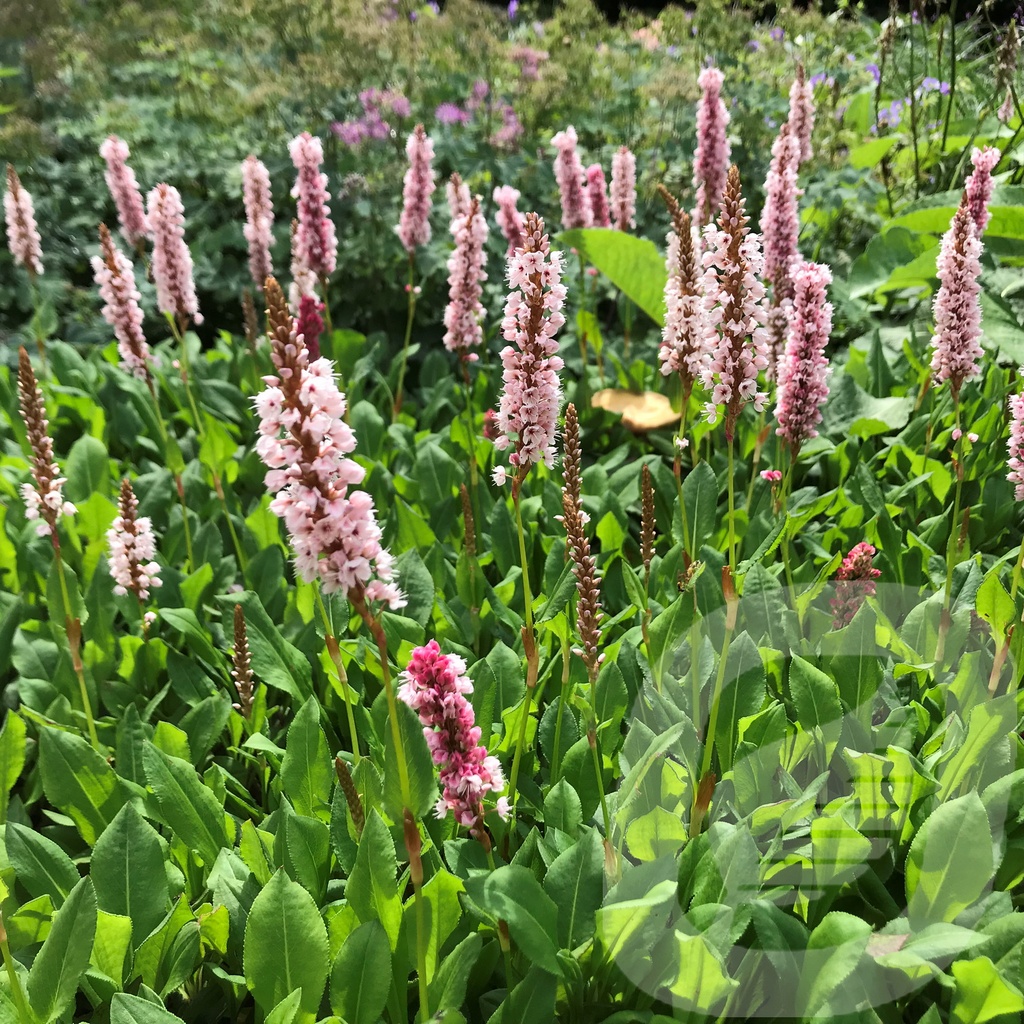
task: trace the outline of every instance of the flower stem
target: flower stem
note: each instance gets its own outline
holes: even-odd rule
[[[172,314],[165,314],[174,337],[179,344],[181,352],[181,376],[194,420],[197,433],[202,438],[203,426],[198,407],[193,394],[190,381],[190,367],[187,346],[184,333],[180,328]]]
[[[705,776],[710,770],[713,756],[715,732],[716,732],[728,656],[736,620],[736,600],[727,593],[726,600],[726,629],[709,710],[708,730],[704,737],[704,748],[702,760],[701,777]]]
[[[348,684],[348,680],[341,657],[340,649],[333,631],[333,627],[330,619],[318,585],[314,583],[313,587],[315,598],[325,627],[325,642],[338,674],[342,686],[347,718],[351,739],[354,758],[357,766],[361,757],[353,710],[353,696]]]
[[[416,296],[414,284],[415,264],[414,255],[409,253],[409,277],[407,286],[408,296],[408,305],[407,320],[402,350],[398,381],[393,404],[393,419],[397,419],[402,406],[405,375],[407,367],[408,351],[410,343],[416,304]]]
[[[1022,570],[1024,570],[1024,538],[1022,541],[1014,566],[1011,582],[1011,599],[1015,602],[1021,579]]]
[[[963,478],[963,437],[962,432],[957,438],[954,458],[956,478],[953,512],[946,554],[947,567],[942,610],[940,620],[935,655],[935,669],[940,670],[944,661],[946,640],[951,623],[950,608],[953,573],[959,551],[958,537]],[[955,403],[955,426],[959,432],[960,426],[960,409],[959,402]]]
[[[194,569],[195,564],[190,527],[182,477],[176,471],[173,475],[182,512],[187,559],[187,566],[190,573]],[[156,387],[151,377],[148,382],[150,391],[154,406],[154,410],[163,445],[165,460],[168,460],[170,440],[168,431],[161,412]]]
[[[728,534],[729,556],[729,568],[734,571],[736,566],[736,550],[735,527],[734,519],[735,515],[734,461],[734,441],[732,435],[728,439]]]
[[[81,642],[81,624],[79,619],[73,615],[69,590],[67,584],[59,540],[54,532],[53,541],[55,559],[65,616],[65,625],[73,666],[77,679],[91,743],[95,750],[101,750],[80,654]]]
[[[523,477],[518,473],[513,483],[513,495],[522,569],[525,611],[525,623],[522,634],[527,663],[526,692],[515,749],[509,787],[509,803],[514,809],[522,754],[526,743],[527,726],[530,715],[534,690],[536,686],[538,673],[538,654],[533,623],[532,598],[529,577],[529,571],[520,501],[520,487]]]
[[[567,698],[569,683],[569,661],[570,651],[568,637],[561,640],[563,663],[561,688],[554,735],[554,747],[551,770],[551,785],[557,783],[559,777],[561,765],[561,739],[565,707]]]
[[[20,1024],[33,1024],[35,1018],[29,1008],[9,945],[6,929],[0,915],[0,951],[9,980],[12,997],[16,1007]]]

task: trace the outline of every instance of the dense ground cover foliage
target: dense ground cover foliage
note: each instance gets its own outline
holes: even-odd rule
[[[1024,1014],[1024,747],[1020,744],[1024,461],[1024,168],[1016,28],[895,11],[880,25],[854,14],[783,13],[772,25],[712,2],[611,28],[576,0],[542,20],[513,0],[508,9],[185,4],[174,15],[40,6],[61,32],[22,31],[8,90],[0,329],[9,343],[0,377],[0,952],[0,1021],[20,1024],[237,1021],[651,1022],[745,1019],[980,1023]]]

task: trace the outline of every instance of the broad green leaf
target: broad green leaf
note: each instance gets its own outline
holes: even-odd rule
[[[797,720],[808,731],[820,730],[824,745],[825,763],[830,760],[838,742],[842,727],[843,710],[838,687],[831,677],[801,657],[794,656],[790,666],[789,683]]]
[[[55,916],[49,935],[36,956],[29,974],[26,988],[30,1007],[43,1024],[49,1024],[64,1014],[73,1001],[79,982],[89,963],[97,925],[97,903],[91,880],[83,877]]]
[[[1006,591],[999,578],[1002,566],[996,566],[987,573],[978,591],[976,598],[976,608],[978,615],[992,627],[994,636],[1001,642],[1010,623],[1014,620],[1016,611],[1015,604]]]
[[[455,1009],[463,1006],[470,974],[478,959],[483,945],[482,936],[477,932],[472,932],[444,957],[430,984],[429,991],[430,1006],[439,1012],[448,1009]]]
[[[993,962],[987,956],[969,960],[960,960],[953,963],[951,969],[957,987],[953,998],[950,1017],[951,1024],[980,1024],[1004,1015],[1020,1015],[1024,1010],[1024,996],[1017,985],[1003,977]],[[1015,972],[1014,980],[1020,981],[1019,972]]]
[[[626,841],[631,855],[640,861],[652,861],[662,856],[671,856],[677,854],[687,840],[687,829],[681,817],[662,806],[656,806],[631,821],[626,831]]]
[[[0,824],[6,821],[10,793],[24,768],[25,754],[26,726],[21,716],[9,710],[5,716],[3,728],[0,732]]]
[[[110,1012],[110,1024],[185,1024],[181,1019],[161,1006],[139,996],[123,993],[116,993],[111,1001]]]
[[[281,779],[284,790],[298,814],[328,820],[330,799],[334,775],[330,751],[320,725],[318,701],[312,696],[296,714],[287,734],[286,751],[281,766]]]
[[[747,634],[743,631],[733,642],[729,650],[720,698],[715,736],[715,750],[723,770],[728,771],[732,766],[739,729],[740,719],[754,714],[761,709],[765,699],[765,670],[759,651]]]
[[[85,434],[73,444],[70,450],[65,467],[67,482],[65,486],[66,496],[72,502],[84,501],[96,492],[109,496],[110,486],[109,460],[106,448],[98,438]]]
[[[271,1013],[266,1016],[266,1024],[293,1024],[301,1009],[301,1003],[302,989],[296,989],[275,1006]]]
[[[729,977],[721,961],[701,935],[687,935],[677,930],[678,947],[673,951],[678,958],[678,966],[674,977],[666,983],[673,997],[673,1005],[684,1010],[702,1014],[711,1014],[716,1008],[720,1010],[723,1002],[731,992],[738,987],[739,982]]]
[[[444,944],[457,926],[462,915],[462,907],[458,895],[464,891],[464,884],[458,877],[441,869],[433,875],[422,888],[421,895],[429,912],[429,933],[427,945],[427,968],[426,972],[428,984],[433,980]],[[415,945],[411,950],[411,957],[415,960]],[[410,943],[416,941],[410,932]]]
[[[437,800],[436,770],[423,733],[423,728],[415,712],[402,701],[397,701],[398,722],[408,770],[408,779],[410,790],[408,797],[413,815],[417,820],[425,817],[435,805]],[[401,822],[407,798],[403,793],[399,759],[395,749],[392,722],[386,725],[385,742],[384,804],[393,820]]]
[[[40,833],[14,822],[8,822],[4,836],[7,856],[19,882],[33,898],[48,894],[55,908],[59,909],[82,877],[69,856],[57,845]]]
[[[686,512],[690,541],[691,555],[696,557],[703,545],[709,542],[718,524],[717,509],[719,494],[717,478],[706,460],[702,460],[687,474],[682,484],[683,500]]]
[[[871,870],[868,863],[872,850],[872,842],[851,826],[839,815],[815,817],[811,824],[811,856],[814,872],[815,886],[821,890],[842,885],[853,880],[860,871]]]
[[[332,1011],[350,1024],[375,1024],[385,1008],[392,979],[392,957],[388,938],[381,924],[376,920],[363,923],[346,939],[335,961],[331,975],[330,1000]]]
[[[538,965],[533,965],[522,980],[514,988],[506,1000],[490,1019],[489,1024],[549,1024],[556,1019],[555,1002],[558,986],[556,977],[545,971]]]
[[[911,845],[906,866],[906,890],[909,917],[914,928],[941,921],[950,922],[962,911],[979,899],[988,888],[995,868],[986,812],[978,794],[972,791],[964,796],[938,806],[920,827]]]
[[[346,896],[362,922],[378,919],[384,927],[392,949],[396,948],[402,916],[402,906],[397,884],[397,860],[391,834],[378,812],[374,809],[369,814],[360,840],[355,865],[347,882]]]
[[[314,1021],[329,972],[327,931],[321,916],[308,892],[300,885],[291,881],[282,868],[271,879],[254,901],[246,923],[243,963],[246,983],[258,1006],[267,1014],[297,987],[302,990],[300,1020]]]
[[[850,914],[835,911],[828,914],[812,932],[804,958],[805,967],[801,974],[796,1003],[799,1015],[816,1016],[832,996],[840,992],[843,984],[856,969],[864,956],[872,931],[870,924]]]
[[[93,845],[127,800],[117,777],[104,758],[81,736],[48,727],[40,732],[40,763],[43,786],[48,802],[72,818],[86,844]]]
[[[600,833],[591,827],[578,842],[557,857],[548,869],[543,882],[544,890],[556,905],[558,912],[558,943],[562,949],[574,949],[593,934],[596,910],[601,906],[604,893],[604,852]]]
[[[93,880],[100,909],[110,914],[127,916],[132,921],[132,934],[135,948],[160,924],[169,909],[169,901],[163,849],[158,834],[129,803],[121,810],[96,843],[91,861],[90,875]]]
[[[233,846],[235,830],[234,821],[228,816],[212,791],[203,785],[192,765],[182,760],[168,756],[151,743],[147,743],[144,752],[144,764],[148,782],[153,791],[161,817],[179,838],[200,857],[208,868],[214,864],[221,848]]]

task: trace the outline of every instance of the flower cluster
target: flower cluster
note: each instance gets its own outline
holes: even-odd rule
[[[691,218],[661,185],[660,191],[669,208],[673,225],[667,237],[667,247],[665,299],[666,313],[659,356],[661,373],[666,376],[678,374],[682,382],[684,400],[688,401],[695,381],[701,374],[708,359],[706,317]]]
[[[531,212],[524,223],[524,245],[515,251],[508,264],[509,293],[502,322],[502,334],[506,341],[515,342],[502,350],[503,386],[498,417],[499,435],[493,443],[498,450],[515,448],[508,460],[520,477],[535,463],[542,461],[550,468],[554,463],[558,413],[561,400],[561,387],[558,374],[563,365],[555,336],[566,320],[561,310],[567,291],[561,280],[561,253],[551,251],[542,218]],[[500,484],[505,476],[503,467],[498,467],[495,478]]]
[[[294,315],[299,316],[301,309],[301,301],[304,297],[317,300],[316,290],[318,286],[317,277],[305,261],[305,254],[299,243],[300,231],[298,221],[293,219],[291,223],[291,254],[290,271],[292,280],[289,291],[289,301]]]
[[[832,305],[827,300],[826,290],[832,279],[828,266],[801,261],[793,274],[793,313],[786,350],[778,370],[777,415],[779,426],[776,433],[785,440],[795,455],[804,441],[817,436],[817,425],[821,420],[821,407],[829,395],[828,378],[830,370],[825,353],[832,327]]]
[[[492,146],[500,150],[511,151],[515,149],[524,131],[523,126],[519,119],[514,107],[507,103],[500,106],[501,125],[492,135],[490,141]]]
[[[118,350],[127,371],[137,378],[146,381],[152,389],[151,352],[142,330],[143,312],[140,303],[141,296],[136,285],[133,264],[116,246],[106,226],[101,224],[99,230],[102,256],[94,256],[91,260],[95,280],[104,303],[101,314],[113,330],[118,343]]]
[[[406,603],[398,587],[392,557],[383,547],[371,496],[353,488],[364,480],[364,469],[347,456],[355,449],[355,436],[343,419],[346,400],[337,387],[331,362],[323,358],[309,362],[306,344],[297,333],[278,283],[271,277],[266,290],[271,340],[271,357],[278,375],[265,377],[267,388],[253,400],[260,419],[257,452],[269,469],[264,483],[275,496],[269,508],[286,523],[296,554],[296,569],[307,583],[319,576],[325,593],[344,591],[353,602],[385,602],[394,610]]]
[[[717,224],[706,226],[704,233],[703,278],[704,304],[707,320],[708,349],[713,355],[702,371],[702,384],[713,393],[706,407],[708,422],[716,423],[719,409],[724,409],[726,438],[732,440],[739,414],[745,402],[752,401],[756,411],[761,412],[768,396],[758,390],[758,373],[768,365],[765,299],[765,290],[761,278],[763,267],[759,236],[748,231],[738,169],[733,165],[729,171]]]
[[[991,176],[1001,157],[1001,151],[997,148],[987,146],[981,149],[974,148],[971,155],[973,170],[966,180],[965,187],[968,208],[979,238],[983,235],[990,218],[988,206],[994,187],[994,182]]]
[[[499,761],[481,745],[481,728],[475,725],[475,711],[466,696],[473,691],[473,683],[466,674],[466,662],[456,655],[443,655],[435,639],[413,650],[407,669],[401,675],[398,697],[417,713],[434,762],[439,768],[442,795],[436,806],[436,816],[441,819],[451,810],[457,824],[468,829],[473,836],[480,837],[483,829],[484,801],[488,793],[501,793],[506,786]],[[498,798],[497,811],[503,818],[509,815],[507,798]]]
[[[596,163],[589,166],[586,170],[587,192],[589,205],[591,210],[591,222],[594,227],[606,228],[611,226],[611,219],[605,175],[602,166]]]
[[[519,65],[521,78],[526,81],[536,81],[540,76],[540,65],[549,59],[549,52],[535,49],[529,46],[517,46],[510,52],[509,57],[511,61]]]
[[[482,283],[488,278],[485,271],[484,247],[488,232],[486,221],[483,216],[479,197],[473,197],[467,214],[455,218],[450,228],[456,245],[448,261],[449,302],[444,313],[445,334],[443,340],[447,351],[458,352],[464,361],[476,360],[477,356],[473,350],[479,347],[483,339],[482,320],[485,312],[481,303]]]
[[[432,162],[434,153],[432,140],[427,135],[422,124],[418,124],[408,138],[406,150],[409,161],[409,166],[404,177],[403,207],[397,231],[404,247],[410,255],[419,247],[428,244],[431,233],[429,219],[431,207],[431,196],[435,189],[434,173],[432,169]]]
[[[328,277],[336,268],[337,241],[328,203],[327,176],[319,171],[323,160],[322,141],[306,132],[290,141],[289,148],[291,158],[297,170],[297,179],[291,194],[298,199],[298,229],[296,245],[303,263],[318,280]]]
[[[321,315],[325,305],[313,294],[304,294],[299,296],[297,321],[296,328],[297,333],[302,335],[310,360],[314,361],[320,358],[320,351],[319,340],[324,328],[324,322]]]
[[[805,80],[805,72],[802,64],[798,64],[796,76],[790,88],[789,99],[790,104],[788,121],[793,135],[799,146],[798,164],[812,159],[813,151],[811,142],[814,124],[813,79],[809,82]]]
[[[497,207],[495,218],[509,246],[507,255],[511,256],[514,250],[521,247],[524,243],[523,229],[524,220],[522,215],[516,207],[521,194],[517,189],[507,185],[494,188],[493,199]]]
[[[142,195],[134,172],[127,162],[130,151],[128,145],[116,136],[111,135],[100,146],[99,153],[106,163],[105,180],[116,207],[122,234],[131,246],[140,247],[148,234]]]
[[[854,546],[843,560],[837,575],[836,592],[830,603],[833,614],[833,629],[842,628],[850,623],[866,597],[874,596],[876,592],[875,580],[881,576],[881,571],[872,566],[872,559],[877,551],[873,546],[862,541]]]
[[[981,335],[980,276],[982,243],[978,237],[966,193],[949,229],[943,237],[937,262],[937,272],[940,283],[933,305],[935,326],[934,349],[931,365],[936,385],[949,380],[954,402],[958,402],[962,385],[980,374],[979,362],[983,354],[979,341]]]
[[[138,502],[129,480],[125,478],[122,482],[119,500],[119,513],[106,533],[108,543],[110,572],[115,582],[114,593],[120,595],[132,592],[140,602],[147,600],[151,589],[161,587],[160,566],[153,560],[156,553],[156,542],[150,518],[137,516]]]
[[[765,185],[765,201],[761,217],[761,226],[764,249],[764,279],[773,285],[773,304],[777,305],[792,297],[791,264],[798,255],[797,245],[799,233],[798,197],[802,194],[797,185],[797,174],[800,161],[800,141],[788,120],[783,125],[772,147],[772,157]]]
[[[380,141],[388,138],[391,132],[391,125],[383,119],[385,114],[403,119],[410,116],[411,106],[407,97],[394,90],[367,89],[359,93],[359,100],[363,110],[363,115],[360,119],[331,123],[330,130],[345,145],[354,146],[368,140]]]
[[[717,215],[725,188],[731,153],[726,131],[730,117],[720,93],[725,77],[718,68],[708,67],[701,71],[698,80],[702,93],[697,113],[697,146],[694,158],[694,185],[697,191],[694,220],[699,228],[711,223]]]
[[[18,390],[20,410],[25,425],[32,458],[32,483],[22,484],[21,491],[26,507],[25,517],[29,520],[39,520],[35,530],[39,536],[51,536],[57,545],[56,525],[60,515],[73,515],[77,508],[69,501],[64,500],[62,486],[67,480],[59,475],[59,468],[54,460],[52,440],[49,435],[44,403],[26,350],[22,346],[19,350]]]
[[[1005,92],[1005,96],[996,115],[1004,125],[1012,118],[1015,105],[1013,83],[1017,69],[1019,48],[1019,39],[1016,20],[1011,20],[1002,41],[997,59],[996,78],[996,93]]]
[[[160,310],[184,322],[190,318],[197,324],[201,324],[203,319],[199,312],[193,277],[192,257],[184,238],[184,210],[178,189],[161,182],[149,194],[147,200],[147,224],[153,243],[151,270],[157,293],[157,303]]]
[[[32,197],[22,186],[19,178],[12,165],[7,164],[7,187],[3,201],[9,250],[15,262],[23,266],[31,276],[40,276],[43,272],[41,240],[36,223]]]
[[[445,184],[446,197],[450,215],[452,221],[468,213],[472,197],[468,186],[457,172],[451,175],[449,181]]]
[[[636,156],[625,146],[621,146],[612,159],[611,203],[614,226],[617,230],[626,232],[636,227]]]
[[[231,705],[246,718],[251,717],[255,693],[255,688],[251,665],[251,658],[247,635],[247,629],[242,604],[236,604],[234,611],[234,645],[231,673],[239,700]]]
[[[585,176],[577,149],[577,133],[572,125],[559,132],[552,138],[551,143],[558,151],[554,166],[555,177],[559,187],[562,215],[562,225],[566,230],[590,227],[592,223],[592,214],[586,193],[583,187]]]
[[[250,155],[242,162],[243,198],[246,215],[244,235],[248,244],[250,272],[257,290],[262,291],[266,280],[273,272],[270,248],[273,241],[273,210],[269,174],[265,165],[254,155]]]
[[[1010,429],[1008,445],[1008,458],[1009,472],[1006,479],[1015,485],[1015,500],[1024,502],[1024,389],[1009,397]],[[1024,366],[1018,370],[1019,376],[1024,377]]]

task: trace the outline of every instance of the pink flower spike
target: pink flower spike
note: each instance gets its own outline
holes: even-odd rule
[[[436,188],[432,166],[434,153],[432,141],[421,124],[417,124],[408,139],[406,149],[409,165],[404,178],[403,209],[397,231],[404,247],[410,255],[419,247],[427,244],[431,236],[429,217],[431,209],[431,196]]]
[[[106,163],[105,180],[116,207],[122,234],[132,247],[139,247],[148,234],[142,196],[134,171],[127,163],[130,151],[128,145],[116,136],[111,135],[100,146],[99,153]]]
[[[260,420],[256,452],[268,468],[264,484],[274,496],[269,509],[284,521],[294,549],[296,572],[308,583],[319,577],[324,593],[344,592],[355,606],[380,602],[395,610],[406,603],[398,587],[393,559],[383,546],[371,496],[355,487],[364,479],[364,468],[348,457],[355,449],[355,435],[344,421],[345,398],[337,386],[332,363],[322,357],[311,362],[303,336],[298,334],[279,285],[270,277],[266,288],[272,359],[277,375],[264,378],[268,386],[253,401]]]
[[[320,338],[325,326],[321,314],[324,309],[324,304],[318,300],[315,295],[302,295],[299,299],[299,312],[296,325],[296,332],[302,336],[310,357],[310,361],[314,361],[320,358]]]
[[[189,319],[200,325],[203,319],[199,312],[193,277],[192,258],[184,238],[184,210],[177,188],[161,182],[148,194],[147,223],[153,242],[151,270],[157,293],[157,302],[159,309],[183,322]]]
[[[850,623],[866,597],[874,596],[876,592],[875,580],[881,576],[881,571],[872,566],[872,559],[877,551],[873,546],[862,541],[854,546],[843,560],[837,575],[836,592],[830,603],[833,613],[833,629],[843,628]]]
[[[979,341],[981,334],[980,277],[982,244],[978,236],[971,214],[968,195],[965,193],[949,229],[943,237],[937,263],[940,285],[934,301],[935,334],[933,340],[934,350],[931,366],[936,387],[948,379],[955,404],[959,401],[960,391],[964,383],[980,375],[980,360],[983,354]]]
[[[141,298],[136,283],[132,263],[117,247],[105,225],[101,224],[99,229],[101,244],[101,256],[94,256],[91,260],[95,280],[104,303],[101,314],[113,329],[125,370],[152,387],[151,352],[143,332],[143,312],[139,303]]]
[[[832,326],[832,304],[827,301],[827,286],[833,281],[829,267],[819,264],[803,262],[797,264],[793,279],[793,313],[786,349],[779,368],[776,415],[779,425],[777,432],[796,454],[804,441],[817,436],[817,426],[822,419],[821,408],[829,394],[828,380],[830,369],[825,353]]]
[[[802,64],[798,64],[796,76],[790,89],[789,98],[790,102],[788,123],[795,138],[799,145],[798,163],[804,163],[812,158],[813,151],[811,142],[815,115],[812,85],[805,80],[805,72]]]
[[[439,768],[442,796],[436,807],[437,818],[443,818],[450,809],[457,824],[468,829],[475,838],[483,837],[484,801],[488,794],[501,793],[506,786],[499,761],[480,744],[481,728],[475,725],[474,709],[467,697],[474,687],[466,673],[466,662],[456,655],[443,655],[435,639],[424,646],[414,649],[407,668],[400,677],[399,698],[417,713],[434,762]],[[498,801],[498,811],[504,818],[508,813],[507,802]]]
[[[799,141],[793,132],[790,123],[785,122],[772,146],[772,158],[765,184],[765,201],[761,216],[761,226],[764,248],[764,279],[773,286],[773,305],[781,305],[783,301],[792,298],[791,264],[798,258],[799,215],[797,201],[802,192],[797,185],[797,171],[800,159]]]
[[[551,143],[558,151],[554,165],[555,176],[559,187],[562,215],[562,224],[565,229],[584,228],[592,226],[593,221],[591,208],[583,186],[585,176],[577,149],[577,133],[572,125],[559,132],[552,138]]]
[[[115,582],[114,593],[120,595],[132,592],[140,602],[147,600],[151,589],[161,587],[160,566],[153,560],[156,553],[156,543],[149,517],[137,517],[138,501],[129,481],[126,477],[122,483],[119,504],[119,513],[106,533],[110,558],[109,569]]]
[[[319,170],[323,160],[322,141],[306,132],[290,141],[289,150],[293,163],[297,170],[297,179],[291,194],[298,199],[298,232],[296,246],[304,264],[317,280],[328,278],[336,266],[337,244],[335,228],[330,216],[327,176]]]
[[[1008,468],[1007,480],[1015,485],[1015,500],[1024,502],[1024,388],[1010,397],[1008,402],[1010,415],[1010,430],[1008,444]],[[1017,372],[1024,379],[1024,366]]]
[[[485,271],[484,246],[488,233],[486,221],[482,215],[480,197],[474,197],[466,214],[455,219],[450,229],[455,241],[455,247],[448,261],[449,302],[443,315],[446,332],[443,339],[447,351],[458,352],[463,360],[472,360],[483,339],[482,322],[485,312],[481,303],[482,283],[488,278]]]
[[[987,146],[981,149],[973,148],[972,155],[973,172],[967,179],[965,185],[967,204],[979,238],[983,235],[991,216],[988,207],[994,188],[994,182],[991,176],[1001,157],[1001,151],[997,148]]]
[[[592,216],[592,226],[606,228],[611,226],[611,219],[605,178],[603,170],[600,164],[593,164],[586,169],[587,188],[588,198]]]
[[[611,203],[615,229],[626,232],[636,227],[636,156],[625,146],[621,146],[612,159]]]
[[[507,255],[511,256],[516,248],[521,248],[524,242],[523,231],[524,220],[522,214],[518,211],[517,204],[520,197],[520,191],[510,186],[499,186],[494,189],[493,200],[497,207],[495,218],[509,246]]]
[[[524,246],[516,250],[508,264],[509,291],[501,327],[505,341],[516,342],[502,349],[503,384],[498,417],[499,434],[493,443],[499,451],[513,447],[509,460],[520,480],[533,464],[543,461],[550,469],[554,464],[558,415],[562,394],[558,373],[563,365],[555,336],[566,320],[561,310],[567,291],[561,280],[561,252],[551,252],[543,221],[536,213],[526,216]]]
[[[258,291],[262,292],[266,280],[273,272],[271,253],[274,219],[269,174],[265,165],[254,155],[250,155],[242,162],[243,198],[246,215],[246,223],[243,230],[249,249],[249,265],[252,278]]]
[[[3,201],[7,232],[8,246],[15,263],[23,266],[31,277],[40,276],[43,272],[41,239],[36,222],[32,197],[23,187],[13,165],[7,164],[7,187]]]
[[[698,80],[702,93],[697,112],[697,144],[694,160],[694,185],[697,191],[696,206],[693,218],[699,230],[712,222],[718,214],[725,188],[731,153],[726,131],[731,118],[720,95],[725,76],[718,68],[708,67],[701,71]]]
[[[453,173],[445,187],[447,201],[451,220],[453,221],[460,216],[465,216],[468,212],[472,197],[468,186],[458,173]]]

